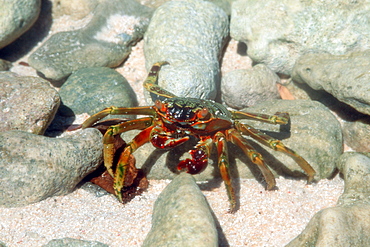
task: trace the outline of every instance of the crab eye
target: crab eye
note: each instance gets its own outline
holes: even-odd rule
[[[204,108],[200,110],[197,112],[197,117],[200,119],[202,119],[208,116],[209,112],[207,108]]]
[[[166,112],[166,106],[162,101],[158,100],[156,100],[155,103],[155,105],[159,111],[164,112]]]

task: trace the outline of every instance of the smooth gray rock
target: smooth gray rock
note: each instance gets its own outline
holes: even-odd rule
[[[241,109],[271,99],[280,99],[276,84],[280,82],[280,78],[266,66],[262,64],[259,64],[248,70],[245,69],[235,70],[224,75],[221,82],[221,91],[222,101],[227,105],[235,109]]]
[[[43,134],[53,119],[60,104],[60,98],[58,92],[52,87],[51,87],[49,82],[37,77],[21,77],[11,72],[0,72],[0,123],[1,121],[0,131],[17,130],[25,131],[36,134]]]
[[[155,203],[152,219],[152,227],[144,242],[143,247],[160,246],[187,247],[191,247],[195,246],[204,247],[218,246],[218,236],[215,223],[209,206],[204,196],[192,176],[186,173],[182,173],[173,179],[171,183],[162,191]]]
[[[98,130],[94,129],[86,129],[62,138],[50,138],[19,131],[14,131],[0,132],[0,206],[9,207],[23,206],[40,201],[50,196],[63,195],[71,192],[80,181],[87,175],[96,169],[102,163],[102,154],[103,146],[101,141],[102,136]]]
[[[347,53],[352,51],[369,49],[370,37],[369,19],[370,17],[370,1],[323,1],[319,0],[305,1],[276,0],[270,1],[238,0],[233,3],[230,25],[230,34],[233,39],[246,43],[248,47],[248,55],[257,63],[264,63],[272,70],[280,73],[290,75],[293,67],[297,59],[303,54],[309,52],[327,52],[338,55]]]
[[[318,102],[307,100],[270,100],[243,110],[256,113],[273,114],[276,112],[289,112],[291,119],[290,125],[282,126],[263,123],[256,121],[243,121],[258,129],[262,130],[273,137],[281,140],[285,145],[294,150],[311,164],[317,172],[316,179],[326,178],[331,176],[335,168],[335,161],[342,153],[342,136],[341,127],[338,121],[335,117],[328,109]],[[148,177],[152,179],[173,179],[178,172],[177,165],[179,162],[196,143],[189,141],[178,147],[168,151],[156,149],[149,143],[141,147],[134,153],[137,167],[141,167],[149,173]],[[270,149],[255,141],[251,140],[250,142],[256,150],[262,154],[267,164],[275,175],[285,175],[301,177],[305,177],[297,163],[287,155]],[[262,179],[262,175],[256,165],[251,162],[244,154],[239,147],[229,143],[229,157],[232,176],[235,178],[253,178]],[[217,157],[216,150],[214,147],[212,154],[209,160],[209,164],[205,171],[193,176],[199,181],[206,181],[220,176],[217,164]],[[129,131],[122,136],[125,141],[131,141],[139,131]]]
[[[87,26],[79,30],[58,33],[54,35],[47,41],[29,57],[29,64],[34,68],[40,72],[47,78],[54,80],[60,80],[66,77],[72,73],[82,68],[95,67],[115,67],[122,63],[129,54],[133,45],[142,38],[151,17],[152,10],[144,6],[133,0],[112,0],[108,1],[104,1],[98,5],[94,12],[94,16]]]
[[[92,115],[102,110],[107,107],[113,106],[122,107],[128,107],[137,106],[136,95],[125,78],[119,73],[112,69],[104,67],[96,67],[94,68],[87,68],[78,70],[70,76],[60,89],[59,93],[63,103],[59,110],[62,115],[69,116],[85,113]]]
[[[321,53],[313,54],[306,54],[299,58],[293,70],[292,77],[294,81],[307,84],[315,90],[325,90],[341,101],[351,106],[360,112],[370,115],[370,72],[370,49],[363,52],[355,52],[342,55],[333,55]]]
[[[370,154],[369,152],[366,156],[359,153],[344,153],[338,161],[338,168],[343,175],[345,183],[344,192],[339,199],[336,207],[329,208],[319,211],[310,221],[303,232],[288,244],[287,247],[312,246],[320,247],[335,246],[357,246],[361,247],[370,246]]]
[[[77,239],[69,238],[64,238],[60,239],[54,239],[48,242],[47,244],[41,246],[44,247],[109,247],[109,245],[96,241],[89,241]]]
[[[159,85],[178,96],[208,99],[214,99],[216,96],[216,90],[217,86],[220,82],[219,58],[228,35],[228,18],[226,14],[223,10],[212,3],[206,1],[196,0],[181,0],[179,1],[170,1],[164,4],[157,9],[154,14],[144,38],[145,44],[144,49],[146,61],[146,68],[149,70],[154,63],[160,61],[168,61],[170,65],[163,66],[159,76]]]
[[[30,0],[26,1],[22,0],[13,0],[11,1],[1,1],[0,16],[0,49],[4,47],[9,44],[15,40],[25,32],[34,24],[38,17],[41,9],[41,0]]]

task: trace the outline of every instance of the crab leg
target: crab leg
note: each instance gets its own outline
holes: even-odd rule
[[[156,113],[152,106],[148,107],[149,106],[143,107],[119,107],[111,106],[93,115],[86,120],[84,122],[82,125],[82,129],[89,127],[90,127],[97,122],[105,117],[109,115],[155,115]]]
[[[225,135],[221,132],[217,132],[214,137],[214,140],[216,144],[218,155],[218,165],[220,172],[222,178],[224,182],[226,188],[230,206],[229,212],[232,213],[236,211],[236,204],[235,193],[234,189],[232,185],[232,180],[230,174],[229,162],[228,158],[227,143]]]
[[[128,143],[124,150],[121,154],[118,162],[117,165],[114,176],[114,182],[113,187],[115,191],[115,193],[119,201],[122,202],[123,200],[121,191],[122,189],[125,185],[126,178],[129,170],[129,164],[128,164],[130,156],[133,153],[140,147],[146,143],[149,142],[150,136],[150,132],[152,131],[153,127],[154,126],[152,126],[145,129],[137,135],[135,137],[132,141]]]
[[[244,119],[257,120],[263,122],[274,124],[279,124],[283,125],[288,123],[289,121],[289,114],[287,113],[277,112],[273,115],[259,114],[245,112],[237,111],[231,111],[232,117],[234,119]]]
[[[155,63],[152,67],[145,81],[144,82],[144,86],[149,92],[168,98],[178,97],[177,96],[157,85],[158,79],[158,73],[160,70],[162,65],[166,65],[170,63],[167,62],[165,61],[162,61]]]
[[[240,131],[244,134],[250,136],[258,141],[276,151],[279,151],[284,153],[288,155],[293,158],[296,162],[306,173],[308,177],[308,182],[312,181],[316,173],[314,169],[312,167],[306,160],[291,149],[287,147],[279,140],[275,139],[248,125],[236,121],[235,123],[236,129]]]
[[[267,184],[267,190],[270,190],[274,188],[276,184],[275,178],[271,171],[270,170],[266,165],[261,154],[257,152],[239,132],[235,129],[231,129],[226,132],[228,135],[228,140],[230,140],[235,144],[240,147],[249,159],[258,166],[262,173],[264,177]]]
[[[148,127],[152,124],[154,118],[150,117],[145,117],[147,118],[143,118],[129,121],[116,125],[109,127],[104,135],[103,139],[104,149],[104,164],[107,169],[107,170],[112,177],[115,175],[112,168],[113,166],[114,153],[115,153],[114,145],[115,141],[114,136],[118,135],[124,132],[135,129],[144,129]]]

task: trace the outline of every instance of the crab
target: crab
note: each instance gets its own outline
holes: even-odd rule
[[[239,121],[241,119],[247,119],[260,121],[272,124],[286,125],[290,119],[288,113],[277,112],[273,115],[260,114],[238,111],[230,111],[223,105],[214,101],[195,98],[179,97],[157,85],[159,71],[162,66],[169,64],[165,61],[154,63],[143,85],[148,91],[164,98],[164,100],[156,100],[153,106],[133,107],[108,107],[87,119],[80,127],[85,128],[92,126],[108,115],[144,115],[144,117],[109,126],[103,137],[104,151],[104,165],[114,181],[113,186],[115,194],[120,202],[123,202],[122,193],[126,179],[132,168],[129,160],[131,155],[139,148],[149,142],[158,149],[168,149],[176,147],[188,141],[192,135],[198,142],[189,152],[191,157],[180,161],[177,166],[177,170],[193,174],[197,174],[203,171],[207,166],[209,156],[214,145],[216,146],[218,155],[218,167],[226,189],[230,206],[229,212],[236,212],[236,198],[230,173],[227,143],[231,142],[240,147],[248,158],[259,168],[265,180],[267,190],[272,190],[276,185],[275,177],[264,161],[262,155],[255,150],[243,135],[248,136],[276,151],[280,151],[292,157],[307,175],[308,182],[312,181],[316,172],[308,162],[294,151],[286,146],[279,140],[275,139],[248,125]],[[141,131],[125,147],[119,157],[118,162],[114,162],[114,157],[116,153],[115,144],[115,138],[124,132],[136,129]]]

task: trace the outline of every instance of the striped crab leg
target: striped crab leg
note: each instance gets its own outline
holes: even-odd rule
[[[293,150],[285,146],[281,141],[271,137],[254,128],[249,125],[240,123],[241,122],[235,121],[235,128],[242,133],[251,137],[261,143],[267,146],[276,151],[279,151],[284,153],[288,155],[293,158],[298,165],[304,170],[308,177],[309,178],[307,180],[309,184],[313,179],[316,172],[312,167],[304,158],[299,155]]]
[[[232,117],[234,119],[246,119],[255,120],[272,124],[278,124],[283,125],[288,124],[290,118],[288,113],[278,112],[277,111],[274,115],[260,114],[246,112],[236,111],[231,111]]]
[[[169,63],[165,61],[161,61],[156,63],[152,66],[147,78],[144,82],[144,86],[147,90],[148,91],[157,95],[164,96],[162,97],[170,98],[177,97],[177,96],[159,86],[157,83],[158,83],[158,74],[162,66],[165,65],[169,64]]]

